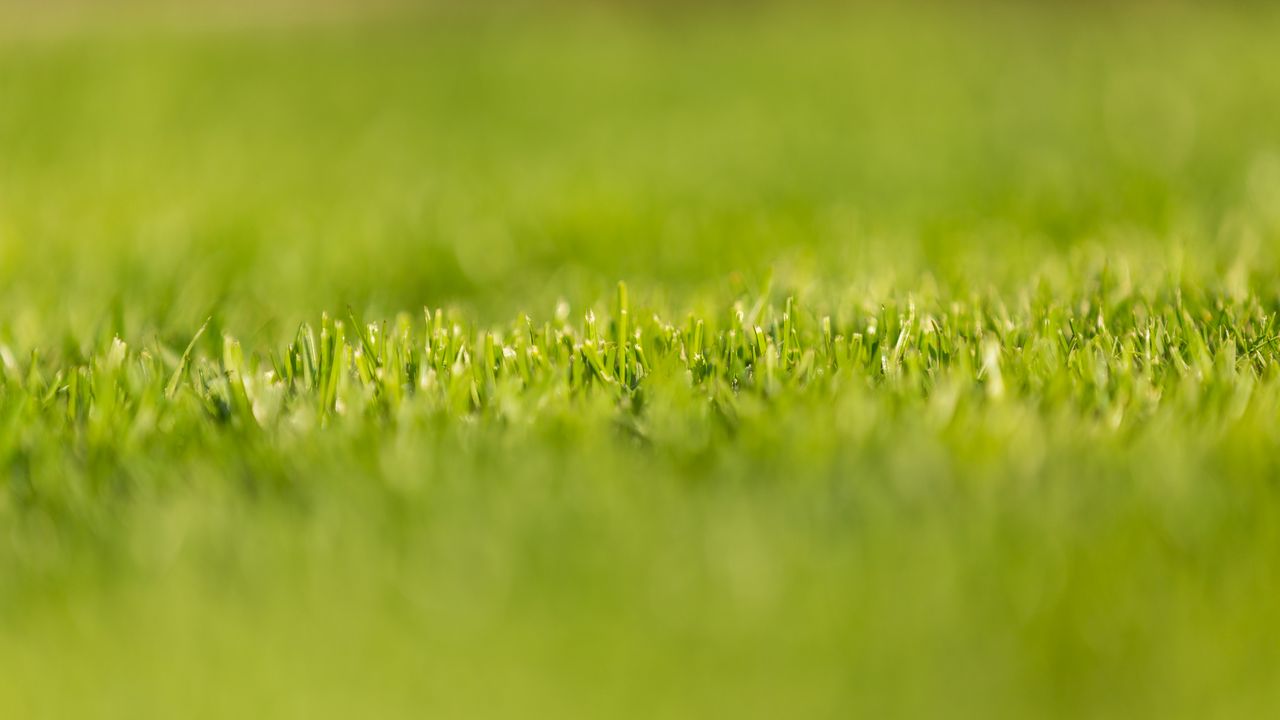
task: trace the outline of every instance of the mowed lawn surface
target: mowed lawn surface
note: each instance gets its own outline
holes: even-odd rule
[[[1280,703],[1280,123],[1280,15],[1264,5],[813,5],[791,7],[519,5],[209,14],[54,15],[25,23],[9,9],[0,28],[0,715],[7,717],[938,717],[1264,717]]]

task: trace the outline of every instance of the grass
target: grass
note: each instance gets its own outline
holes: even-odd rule
[[[156,15],[8,26],[0,36],[0,682],[0,714],[16,717],[439,716],[1253,716],[1277,708],[1280,564],[1280,326],[1280,136],[1275,11],[1260,5],[1019,6],[587,7],[561,4],[476,10],[381,7],[309,23],[285,8],[241,23]]]

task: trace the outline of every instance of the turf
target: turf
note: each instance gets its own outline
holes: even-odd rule
[[[7,717],[792,716],[1266,716],[1280,706],[1280,430],[1280,72],[1280,16],[1264,5],[761,5],[748,8],[577,4],[351,8],[315,19],[290,7],[220,16],[140,10],[121,19],[77,14],[0,28],[0,678],[0,714]]]

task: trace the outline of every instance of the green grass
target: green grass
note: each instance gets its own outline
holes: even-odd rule
[[[286,8],[234,22],[144,9],[118,20],[80,15],[0,26],[0,716],[74,717],[719,717],[1264,717],[1280,703],[1280,172],[1280,15],[1265,5],[811,5],[787,7],[510,5],[499,8],[392,8],[312,21]]]

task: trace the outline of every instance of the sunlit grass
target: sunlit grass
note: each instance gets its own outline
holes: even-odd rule
[[[980,5],[679,7],[585,5],[403,8],[391,3],[375,11],[305,18],[282,6],[262,15],[136,10],[145,21],[74,18],[0,32],[0,717],[421,717],[1268,716],[1280,702],[1280,489],[1280,255],[1279,17],[1266,7]]]

